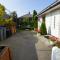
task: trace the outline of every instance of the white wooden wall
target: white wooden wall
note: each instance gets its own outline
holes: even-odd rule
[[[51,30],[50,32],[51,28],[51,14],[50,13],[46,15],[45,20],[47,32],[49,34],[51,34]]]
[[[50,13],[46,15],[45,19],[46,21],[45,20],[46,23],[47,33],[50,33],[49,30],[51,29],[51,35],[55,36],[60,38],[60,10],[56,10],[52,12],[50,12]],[[55,24],[55,28],[54,26]]]
[[[40,28],[42,21],[42,17],[39,17],[38,20],[38,30],[40,30]]]

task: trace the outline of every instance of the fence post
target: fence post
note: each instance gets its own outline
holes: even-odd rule
[[[1,27],[0,32],[0,40],[3,40],[3,29]]]
[[[6,29],[7,28],[3,27],[3,35],[4,41],[6,38]]]

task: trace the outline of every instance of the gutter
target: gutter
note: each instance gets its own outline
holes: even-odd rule
[[[44,14],[42,13],[44,13],[56,6],[60,4],[60,0],[56,1],[44,9],[36,16],[40,16]]]

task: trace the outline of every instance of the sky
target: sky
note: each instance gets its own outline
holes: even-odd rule
[[[32,13],[34,9],[35,10],[39,13],[41,11],[49,5],[55,1],[56,0],[0,0],[0,3],[4,5],[6,9],[7,7],[8,10],[7,11],[8,13],[15,11],[17,12],[18,17],[19,17],[26,14],[30,12]],[[11,12],[9,12],[9,11],[10,11]]]

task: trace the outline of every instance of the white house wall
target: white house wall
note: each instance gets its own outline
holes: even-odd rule
[[[58,31],[58,34],[57,32],[58,35],[56,36],[60,38],[60,9],[56,14],[56,31]]]
[[[46,15],[45,19],[47,31],[48,34],[52,34],[51,33],[49,30],[51,29],[51,14],[50,13]]]
[[[42,21],[42,17],[39,17],[38,20],[38,30],[40,30],[41,25]]]
[[[50,12],[50,13],[46,15],[45,19],[46,21],[45,20],[46,24],[47,32],[48,33],[50,34],[51,32],[51,35],[58,37],[60,37],[60,10],[56,10],[52,12]],[[50,28],[51,30],[49,33]]]

